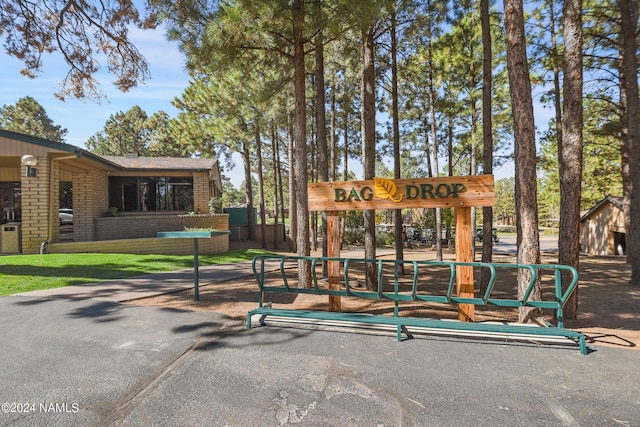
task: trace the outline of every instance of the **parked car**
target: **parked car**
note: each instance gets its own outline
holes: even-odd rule
[[[60,209],[59,210],[59,219],[60,225],[73,224],[73,209],[66,208],[62,208]]]

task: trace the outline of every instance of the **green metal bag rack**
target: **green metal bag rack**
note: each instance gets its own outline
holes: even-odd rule
[[[258,307],[248,312],[247,328],[251,328],[251,316],[261,314],[260,323],[265,326],[264,318],[271,316],[299,319],[391,325],[396,327],[398,341],[402,341],[402,334],[412,337],[407,327],[415,327],[466,332],[497,333],[517,336],[564,337],[574,342],[579,346],[581,354],[587,354],[586,340],[583,334],[564,327],[563,308],[578,283],[578,273],[573,267],[553,264],[521,264],[439,261],[419,261],[268,255],[258,255],[252,261],[253,272],[259,287]],[[556,325],[547,324],[543,327],[530,325],[487,322],[465,322],[428,318],[401,316],[400,301],[452,304],[470,304],[476,306],[519,307],[533,307],[555,310]],[[361,313],[336,312],[313,310],[298,310],[275,308],[263,300],[266,292],[354,297],[376,300],[392,300],[394,305],[393,315],[378,315]],[[470,267],[489,270],[490,277],[484,292],[477,297],[456,297],[456,267]],[[502,298],[494,295],[498,273],[507,270],[521,270],[530,276],[527,288],[520,298]],[[377,270],[377,290],[362,290],[352,284],[351,275],[355,267],[367,263],[375,263]],[[339,262],[342,267],[341,289],[328,289],[326,281],[318,278],[318,267],[329,261]],[[436,268],[448,270],[449,276],[445,288],[439,292],[425,292],[422,288],[429,285],[419,274]],[[311,287],[305,288],[290,286],[287,272],[301,263],[309,263],[311,270]],[[553,271],[553,299],[537,300],[530,299],[543,271]],[[279,280],[266,282],[266,271],[273,271],[274,262],[280,274]],[[409,288],[401,282],[403,267],[412,269]],[[392,290],[382,288],[389,274],[383,272],[391,270]],[[562,280],[563,272],[571,276],[568,286],[562,291]]]

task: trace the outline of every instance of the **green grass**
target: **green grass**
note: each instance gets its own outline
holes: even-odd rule
[[[22,292],[45,289],[131,277],[145,274],[193,268],[193,255],[145,255],[123,254],[57,254],[0,256],[0,297]],[[259,249],[243,249],[215,255],[199,255],[199,266],[230,263],[251,260],[254,256],[267,252]]]

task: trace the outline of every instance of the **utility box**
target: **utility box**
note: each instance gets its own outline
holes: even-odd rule
[[[247,208],[224,208],[223,213],[229,214],[229,226],[244,226],[248,225],[248,212]],[[254,224],[257,224],[257,208],[253,208],[253,218]]]
[[[7,223],[0,226],[0,252],[4,254],[17,253],[21,252],[21,223]]]

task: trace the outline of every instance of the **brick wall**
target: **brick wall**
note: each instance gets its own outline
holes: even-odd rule
[[[95,240],[99,241],[123,239],[133,239],[155,237],[157,232],[168,231],[183,231],[187,228],[213,228],[219,230],[228,230],[228,214],[206,215],[182,215],[170,214],[159,212],[161,213],[127,214],[114,217],[100,217],[94,219],[95,227]]]
[[[141,238],[143,239],[111,240],[106,241],[84,242],[54,243],[48,246],[48,253],[121,253],[144,254],[193,254],[194,247],[192,239]],[[229,251],[229,236],[226,235],[212,237],[208,239],[198,239],[198,252],[201,254],[212,254],[225,253]]]

